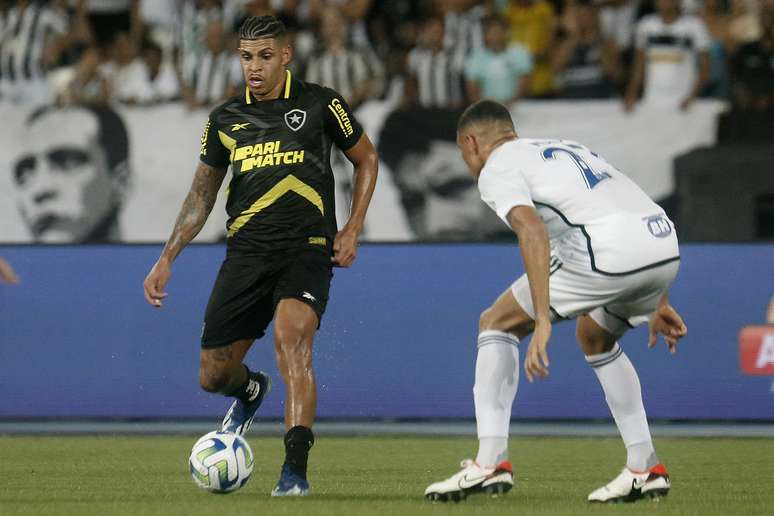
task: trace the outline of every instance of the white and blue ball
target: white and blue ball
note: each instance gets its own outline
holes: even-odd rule
[[[237,490],[246,484],[249,479],[254,467],[254,459],[252,451],[244,438],[231,432],[213,431],[201,437],[194,445],[189,458],[190,471],[195,482],[200,488],[216,493],[228,493]]]

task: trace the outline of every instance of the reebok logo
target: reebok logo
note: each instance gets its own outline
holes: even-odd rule
[[[231,125],[231,131],[233,132],[237,131],[241,129],[244,129],[251,123],[247,122],[245,123],[236,123]]]
[[[305,292],[302,293],[302,297],[305,299],[307,299],[313,302],[316,302],[316,298],[311,294],[310,293],[305,291]]]

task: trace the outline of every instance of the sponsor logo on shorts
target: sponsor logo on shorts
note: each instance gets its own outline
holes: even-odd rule
[[[664,214],[659,214],[643,218],[650,233],[657,238],[664,238],[668,236],[672,233],[672,226]]]

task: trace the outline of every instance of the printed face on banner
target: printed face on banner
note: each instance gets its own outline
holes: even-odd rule
[[[99,128],[95,115],[83,109],[50,110],[31,122],[24,137],[23,148],[14,163],[12,171],[18,208],[34,239],[40,242],[61,243],[88,241],[89,236],[115,212],[116,196],[104,149],[100,146],[98,132]]]

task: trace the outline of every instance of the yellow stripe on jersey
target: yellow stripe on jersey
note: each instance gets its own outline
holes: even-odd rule
[[[249,87],[246,86],[245,89],[245,100],[246,104],[251,104],[251,97]]]
[[[285,194],[292,191],[308,200],[311,203],[315,205],[322,215],[324,215],[324,208],[322,198],[314,189],[291,174],[280,181],[237,217],[228,229],[228,237],[232,237],[240,229],[256,214],[273,204]]]
[[[223,132],[219,130],[218,132],[219,138],[224,147],[225,147],[230,151],[230,155],[229,160],[233,162],[236,145],[236,140],[230,137]]]
[[[284,90],[284,94],[283,98],[288,99],[290,94],[291,84],[291,80],[292,78],[290,70],[286,70],[286,81]]]

